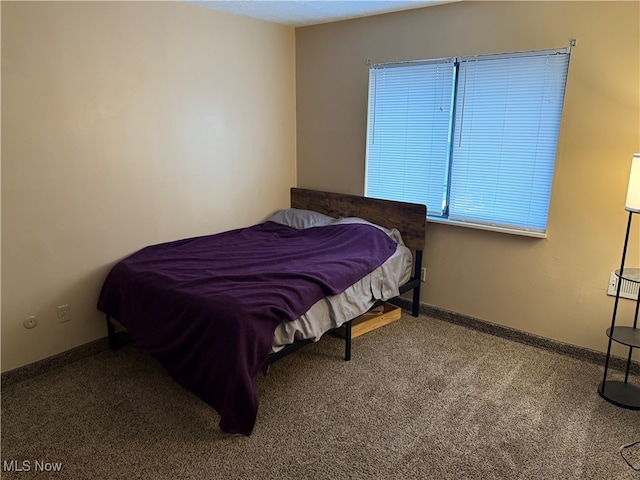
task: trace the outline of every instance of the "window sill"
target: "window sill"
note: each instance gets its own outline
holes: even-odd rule
[[[427,215],[427,221],[430,222],[476,229],[481,230],[496,232],[528,237],[537,238],[547,238],[546,232],[540,232],[523,230],[495,225],[482,224],[458,221],[440,217]]]

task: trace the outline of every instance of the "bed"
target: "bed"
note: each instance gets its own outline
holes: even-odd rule
[[[293,188],[291,192],[291,208],[274,213],[258,224],[246,228],[146,247],[117,263],[105,279],[98,302],[98,309],[106,314],[110,345],[116,349],[117,341],[114,324],[121,324],[138,346],[150,352],[175,380],[212,406],[220,415],[220,428],[225,432],[250,435],[255,424],[259,404],[254,383],[255,375],[286,355],[337,327],[345,325],[345,360],[351,359],[351,321],[371,307],[413,289],[412,315],[417,316],[419,307],[420,274],[425,238],[426,207],[422,205],[373,199],[358,196]]]

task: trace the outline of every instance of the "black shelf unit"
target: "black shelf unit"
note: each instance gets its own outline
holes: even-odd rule
[[[638,326],[638,315],[640,308],[640,294],[636,302],[635,313],[632,326],[625,326],[617,325],[618,306],[620,298],[621,288],[624,281],[640,284],[640,268],[624,268],[629,237],[634,211],[629,211],[628,222],[622,257],[621,266],[615,273],[618,278],[611,325],[606,332],[609,339],[603,379],[597,390],[600,396],[611,403],[620,407],[635,410],[640,410],[640,387],[629,382],[629,376],[633,352],[635,348],[640,348],[640,330]],[[624,380],[607,380],[613,341],[629,348]]]

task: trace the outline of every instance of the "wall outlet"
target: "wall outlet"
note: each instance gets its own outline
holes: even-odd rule
[[[426,282],[426,273],[427,271],[425,267],[421,268],[421,280],[422,282]]]
[[[71,320],[71,315],[70,308],[68,304],[66,304],[57,307],[57,314],[59,322],[59,323],[63,323],[68,322]]]
[[[23,325],[26,329],[31,329],[37,326],[38,322],[37,318],[34,316],[29,316],[28,318],[24,320]]]

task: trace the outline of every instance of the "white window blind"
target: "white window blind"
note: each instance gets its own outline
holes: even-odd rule
[[[446,178],[448,173],[449,141],[454,73],[454,64],[452,60],[431,63],[399,64],[370,68],[369,107],[365,195],[372,197],[426,204],[431,213],[443,214]]]
[[[569,56],[554,51],[542,54],[461,60],[460,64],[452,155],[449,218],[453,220],[519,228],[542,232],[546,230],[548,211]]]
[[[427,204],[429,216],[470,224],[524,232],[545,233],[558,137],[569,59],[569,48],[561,49],[375,65],[370,70],[365,196]]]

